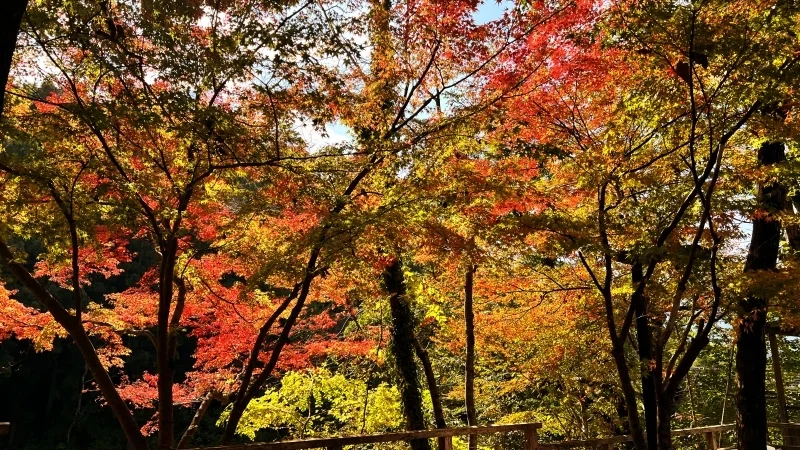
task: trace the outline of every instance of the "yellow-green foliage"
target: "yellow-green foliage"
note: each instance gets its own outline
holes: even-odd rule
[[[402,422],[400,395],[396,387],[384,383],[368,390],[366,381],[349,378],[341,374],[334,374],[323,368],[302,372],[287,372],[282,379],[280,388],[268,391],[261,397],[254,399],[247,408],[237,429],[238,433],[254,439],[257,431],[270,428],[288,430],[291,437],[327,436],[390,431],[400,429]]]

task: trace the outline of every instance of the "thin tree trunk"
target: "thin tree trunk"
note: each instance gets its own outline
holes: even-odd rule
[[[80,381],[79,390],[79,394],[77,404],[74,415],[66,434],[65,443],[68,445],[71,439],[71,435],[72,431],[77,423],[82,407],[84,388],[89,370],[88,365],[85,364],[84,371]]]
[[[619,425],[615,426],[615,433],[613,434],[624,435],[631,434],[630,429],[630,425],[628,421],[628,416],[626,403],[624,397],[620,397],[619,395],[614,395],[614,401],[615,409],[617,416],[619,420]]]
[[[800,251],[800,225],[796,224],[791,224],[786,227],[787,240],[790,248],[795,252]],[[786,209],[794,215],[800,215],[800,194],[796,194],[791,197],[791,201],[786,205]]]
[[[732,345],[729,353],[728,368],[725,393],[723,400],[721,415],[720,424],[724,424],[725,422],[726,409],[730,392],[731,381],[732,377],[733,370],[734,350],[736,346]]]
[[[167,450],[172,449],[174,444],[174,409],[173,400],[174,366],[172,347],[173,332],[170,326],[170,312],[173,300],[174,284],[174,273],[178,248],[178,241],[177,237],[170,237],[162,250],[163,254],[160,277],[158,318],[156,344],[158,381],[157,379],[158,402],[158,449]]]
[[[767,420],[765,390],[766,366],[766,343],[765,338],[767,306],[767,298],[751,295],[738,302],[738,311],[736,368],[738,385],[737,400],[738,415],[737,432],[738,450],[765,450],[767,443]],[[750,245],[744,271],[772,270],[776,269],[781,233],[781,226],[779,221],[773,214],[785,208],[786,189],[777,183],[759,184],[757,206],[763,213],[754,218]],[[764,142],[758,152],[758,161],[760,166],[774,165],[785,161],[784,144]]]
[[[392,317],[391,343],[390,347],[394,356],[399,374],[399,385],[403,402],[404,413],[408,430],[422,430],[426,428],[423,411],[416,365],[414,359],[414,351],[413,316],[406,297],[406,288],[402,270],[401,259],[397,258],[385,269],[383,276],[385,288],[390,295],[390,306]],[[418,440],[410,442],[412,450],[431,450],[428,440]]]
[[[788,418],[787,407],[782,367],[780,353],[778,346],[777,335],[773,332],[769,332],[768,335],[773,371],[777,394],[779,419],[780,423],[788,423]],[[792,445],[791,429],[782,428],[783,445]]]
[[[620,384],[625,402],[625,408],[627,413],[628,423],[633,440],[634,446],[637,450],[647,450],[647,442],[642,428],[638,410],[637,397],[630,374],[625,355],[623,343],[616,339],[612,339],[612,347],[611,354],[615,364],[618,373]]]
[[[430,358],[426,349],[420,344],[419,340],[415,337],[413,342],[417,356],[421,361],[424,371],[433,406],[433,410],[436,428],[447,428],[442,406],[440,393]]]
[[[695,428],[696,424],[695,402],[693,389],[692,384],[691,374],[689,373],[686,378],[690,404],[690,409],[691,417],[690,428]]]
[[[58,360],[57,353],[52,352],[48,355],[52,363],[50,370],[51,371],[49,387],[48,388],[48,396],[45,408],[45,412],[44,416],[48,421],[52,412],[53,403],[57,394],[57,381],[59,377],[58,370]]]
[[[187,448],[191,443],[199,428],[200,423],[205,415],[211,403],[214,399],[214,392],[209,392],[202,400],[186,431],[184,433],[178,444],[177,448],[180,449]]]
[[[762,317],[766,315],[767,305],[766,300],[756,297],[750,297],[739,302],[741,310],[741,323],[737,328],[739,335],[737,342],[736,368],[738,388],[736,399],[738,416],[737,425],[737,448],[744,450],[765,450],[767,443],[767,425],[765,392],[766,362],[766,351],[764,335],[765,321]]]
[[[671,418],[673,411],[674,401],[666,398],[662,395],[659,400],[658,411],[658,450],[672,450],[671,422]]]
[[[639,360],[641,365],[641,385],[645,419],[645,429],[648,449],[653,450],[657,448],[658,438],[657,426],[658,422],[658,408],[656,398],[656,389],[650,363],[653,357],[651,333],[649,324],[647,298],[643,292],[635,291],[634,295],[631,300],[635,304],[637,343]],[[634,290],[643,279],[643,271],[641,263],[633,263],[631,271],[631,279]]]
[[[148,445],[130,410],[120,396],[109,375],[99,358],[95,349],[79,320],[69,314],[66,309],[39,284],[21,263],[15,262],[13,254],[4,242],[0,240],[0,259],[24,286],[34,294],[58,323],[69,333],[82,355],[88,369],[91,373],[99,390],[118,421],[128,441],[130,448],[134,450],[148,450]],[[0,18],[0,118],[2,114],[5,90],[21,21],[28,4],[28,0],[7,0]]]
[[[430,358],[427,351],[415,336],[413,343],[416,353],[422,364],[424,371],[428,388],[431,398],[436,428],[442,429],[447,427],[442,406],[440,393]],[[438,438],[438,445],[440,450],[445,448],[445,438]]]
[[[292,309],[271,352],[269,360],[257,378],[251,383],[247,384],[243,383],[240,387],[230,413],[221,441],[223,445],[229,444],[248,404],[257,394],[271,375],[278,361],[283,348],[288,343],[291,331],[303,308],[312,282],[315,276],[316,262],[320,252],[320,248],[316,248],[312,253],[307,266],[306,276],[301,285],[295,305]],[[254,365],[257,360],[257,356],[260,351],[260,347],[255,354],[255,359],[250,359]]]
[[[94,378],[96,384],[112,412],[119,422],[131,448],[135,450],[147,450],[148,446],[129,408],[121,397],[98,355],[82,325],[46,290],[27,270],[23,265],[15,261],[13,254],[4,242],[0,241],[0,259],[23,285],[34,294],[58,323],[69,333],[82,355]]]
[[[473,297],[473,293],[474,275],[476,270],[475,266],[470,265],[466,270],[464,287],[465,291],[465,325],[466,347],[465,380],[465,402],[468,426],[477,426],[477,416],[475,404],[474,379],[475,381],[475,339]],[[477,450],[477,435],[469,435],[469,450]]]

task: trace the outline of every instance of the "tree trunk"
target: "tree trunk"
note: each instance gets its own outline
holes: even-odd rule
[[[97,352],[82,327],[74,333],[70,332],[74,341],[81,352],[103,397],[118,420],[128,441],[130,448],[134,450],[145,450],[149,447],[125,401],[120,396],[108,373],[99,358]]]
[[[199,428],[200,423],[204,417],[211,403],[214,399],[214,392],[209,392],[202,400],[186,431],[184,433],[177,446],[178,449],[188,448],[197,432]]]
[[[272,349],[269,360],[257,378],[249,385],[243,384],[233,405],[221,441],[223,445],[229,444],[233,437],[239,422],[248,404],[262,388],[265,383],[271,375],[278,361],[284,346],[288,343],[292,329],[304,307],[309,291],[311,283],[316,275],[314,270],[319,253],[319,249],[315,249],[312,254],[307,267],[306,275],[299,290],[296,302],[284,324],[280,334]],[[257,352],[255,358],[257,359]]]
[[[614,434],[623,435],[631,434],[630,427],[628,420],[628,415],[627,408],[624,396],[613,395],[617,420],[619,419],[618,425],[614,426]],[[623,446],[624,448],[628,448],[630,446]]]
[[[766,368],[766,343],[765,338],[767,306],[767,299],[755,295],[751,295],[738,302],[738,311],[736,368],[738,385],[737,400],[738,415],[737,438],[739,450],[765,450],[767,443],[767,420],[765,390]],[[773,214],[785,208],[786,188],[776,183],[759,184],[757,202],[757,207],[762,213],[753,219],[753,227],[750,246],[745,265],[745,272],[764,270],[772,270],[776,269],[781,233],[780,221]],[[760,166],[774,165],[785,161],[784,144],[764,142],[758,152],[758,161]]]
[[[765,450],[767,443],[767,427],[765,389],[766,365],[765,328],[765,317],[768,305],[764,299],[755,297],[749,297],[739,302],[740,312],[740,323],[737,328],[738,337],[737,344],[736,367],[738,390],[736,400],[738,414],[737,427],[737,438],[738,448],[744,450]]]
[[[628,423],[633,440],[634,446],[637,450],[647,450],[647,443],[641,425],[636,395],[625,355],[624,344],[617,339],[612,338],[612,348],[611,353],[614,360],[625,402],[625,407],[627,414]]]
[[[796,224],[791,224],[786,227],[787,240],[790,248],[795,252],[800,251],[800,225]],[[791,201],[786,204],[786,209],[794,215],[800,215],[800,194],[796,194],[791,197]]]
[[[645,429],[648,449],[655,450],[658,446],[658,408],[656,398],[656,391],[650,363],[653,358],[651,332],[649,327],[647,298],[642,291],[639,295],[635,294],[631,300],[635,305],[637,342],[639,360],[641,366],[641,385],[645,419]],[[641,263],[636,262],[632,267],[632,275],[631,279],[634,290],[643,279],[643,272]]]
[[[415,336],[414,342],[414,346],[416,353],[422,364],[424,371],[433,408],[434,419],[436,424],[436,428],[443,429],[447,427],[442,406],[440,393],[428,352],[421,344]],[[446,438],[440,437],[438,440],[439,449],[442,450],[446,448]]]
[[[385,269],[383,276],[385,288],[390,295],[390,306],[392,317],[391,343],[390,347],[394,356],[399,375],[399,383],[406,422],[408,430],[422,430],[426,428],[425,423],[416,365],[414,359],[413,315],[406,298],[406,288],[402,270],[401,259],[397,258]],[[410,441],[412,450],[431,450],[430,443],[426,440]]]
[[[782,423],[789,423],[783,374],[780,352],[776,334],[773,332],[769,332],[768,335],[773,372],[776,388],[778,404],[779,421]],[[791,429],[784,428],[781,430],[784,445],[794,445],[792,433]]]
[[[419,340],[415,338],[414,345],[416,353],[422,364],[424,371],[433,407],[434,418],[436,423],[436,428],[442,429],[447,427],[442,406],[440,393],[430,358],[426,349],[420,344]]]
[[[173,300],[174,284],[174,274],[178,248],[178,238],[173,236],[169,238],[162,250],[163,255],[160,270],[159,302],[156,346],[157,354],[157,368],[158,378],[157,382],[158,400],[158,447],[162,450],[168,450],[173,448],[174,440],[174,409],[173,400],[174,364],[172,346],[173,331],[170,326],[170,313]],[[176,316],[180,313],[176,307]]]
[[[658,428],[657,432],[658,446],[658,450],[672,450],[671,423],[671,418],[673,411],[674,403],[673,401],[662,396],[660,399],[658,407]]]
[[[733,359],[735,346],[732,344],[729,354],[728,368],[726,384],[725,392],[723,400],[722,409],[720,419],[720,425],[725,424],[726,412],[727,407],[730,393],[732,375],[733,371]]]
[[[147,450],[148,446],[129,408],[119,394],[83,327],[46,289],[30,274],[24,266],[14,260],[13,254],[4,242],[0,241],[0,259],[23,285],[34,294],[56,321],[69,333],[82,355],[94,378],[96,384],[112,412],[119,422],[131,448],[135,450]]]
[[[27,8],[28,0],[4,0],[3,4],[2,13],[0,16],[0,87],[0,116],[2,113],[5,93],[5,89],[8,79],[13,55],[22,19]]]
[[[468,426],[477,426],[477,416],[475,404],[474,382],[475,378],[475,337],[474,322],[473,299],[473,284],[476,267],[470,265],[466,270],[465,281],[465,326],[466,348],[465,381],[465,401]],[[477,450],[477,435],[469,435],[469,450]]]
[[[130,410],[120,396],[109,375],[99,358],[94,347],[80,322],[69,314],[56,299],[49,294],[33,277],[22,264],[15,261],[12,253],[5,243],[0,240],[0,259],[23,285],[33,293],[45,306],[54,319],[69,333],[82,355],[104,399],[119,422],[132,450],[148,450],[148,445]],[[0,21],[0,118],[2,114],[5,90],[21,21],[28,4],[28,0],[7,0]]]

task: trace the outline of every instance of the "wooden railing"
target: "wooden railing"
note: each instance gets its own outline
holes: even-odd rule
[[[439,440],[439,450],[452,450],[452,438],[458,436],[498,434],[513,432],[522,432],[524,437],[524,450],[562,450],[578,448],[593,448],[603,450],[612,450],[619,444],[633,442],[632,435],[620,435],[602,438],[544,443],[539,443],[537,430],[541,428],[541,423],[522,423],[516,424],[453,428],[391,433],[285,441],[272,443],[260,443],[198,448],[192,450],[299,450],[324,448],[328,450],[340,450],[345,446],[418,440],[435,438]],[[672,437],[704,435],[707,450],[730,450],[731,448],[721,449],[719,445],[721,433],[735,430],[735,423],[673,430]],[[771,445],[777,449],[790,450],[800,450],[800,438],[795,442],[786,438],[793,435],[790,431],[800,432],[800,423],[768,423],[768,427],[781,429],[784,443]]]
[[[777,428],[781,430],[782,444],[770,444],[777,449],[792,450],[796,450],[800,449],[800,424],[796,423],[780,423],[768,422],[768,428]]]
[[[618,444],[633,442],[632,435],[617,435],[612,437],[582,440],[565,441],[539,444],[539,447],[563,450],[577,448],[598,448],[602,450],[612,450]],[[696,435],[704,435],[707,450],[734,450],[735,446],[720,449],[720,433],[736,430],[736,424],[723,424],[718,425],[672,430],[672,437]],[[785,450],[800,450],[800,424],[794,423],[780,423],[770,422],[767,427],[782,429],[782,443],[769,443],[773,448]]]
[[[524,436],[524,450],[534,450],[538,448],[537,430],[542,426],[538,423],[515,424],[453,428],[378,434],[325,438],[285,441],[273,443],[260,443],[213,447],[207,447],[193,450],[296,450],[325,448],[329,450],[341,450],[344,446],[407,441],[438,438],[440,443],[440,450],[452,450],[452,438],[456,436],[482,435],[515,432],[522,432]]]
[[[539,444],[539,447],[561,450],[575,448],[599,448],[602,450],[612,450],[616,444],[633,442],[633,437],[630,435],[618,435],[605,438],[600,438],[585,440],[574,440]],[[672,437],[680,436],[695,435],[701,434],[705,436],[707,446],[709,450],[717,450],[719,447],[717,436],[719,432],[734,430],[735,424],[724,424],[720,425],[672,430]]]

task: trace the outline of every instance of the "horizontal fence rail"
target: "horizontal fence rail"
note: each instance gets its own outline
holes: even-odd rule
[[[786,450],[800,450],[800,423],[782,423],[768,422],[768,428],[777,428],[781,430],[782,444],[770,444],[777,449]]]
[[[524,423],[519,424],[467,427],[388,433],[326,438],[318,438],[286,441],[271,443],[259,443],[199,448],[193,450],[297,450],[323,448],[330,450],[339,450],[346,446],[437,438],[443,438],[443,450],[452,450],[452,437],[461,436],[495,434],[519,431],[525,435],[525,450],[533,450],[538,447],[537,438],[537,430],[542,427],[540,423]]]
[[[521,423],[515,424],[452,428],[351,436],[294,440],[271,443],[258,443],[198,448],[189,450],[298,450],[324,448],[328,450],[340,450],[345,446],[406,441],[439,438],[439,450],[452,450],[452,437],[460,436],[499,434],[513,432],[522,432],[524,436],[524,450],[561,450],[577,448],[598,448],[602,450],[613,450],[615,445],[634,441],[631,435],[620,435],[602,438],[544,443],[538,443],[538,430],[543,426],[539,423]],[[722,424],[709,426],[672,430],[672,437],[696,435],[704,435],[708,450],[730,450],[734,448],[720,449],[718,436],[722,433],[736,430],[736,424]],[[782,423],[770,422],[767,427],[796,432],[800,437],[800,423]],[[800,450],[800,446],[793,441],[789,443],[772,444],[773,448],[787,450]]]
[[[609,450],[614,448],[614,444],[633,442],[633,437],[630,435],[618,435],[609,437],[584,440],[573,440],[539,444],[539,447],[546,449],[556,449],[560,450],[574,448],[597,447],[603,450]],[[718,450],[718,441],[716,437],[716,433],[735,429],[735,424],[717,425],[684,429],[672,430],[672,436],[682,436],[704,434],[706,438],[707,447],[711,450]]]

